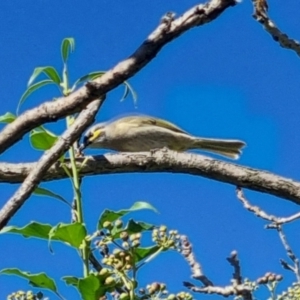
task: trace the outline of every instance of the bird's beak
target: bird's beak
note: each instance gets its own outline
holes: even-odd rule
[[[103,132],[103,130],[99,129],[98,129],[93,132],[91,132],[85,135],[83,139],[83,141],[79,148],[79,151],[81,151],[88,147],[89,145],[93,143],[93,141],[99,137]]]
[[[84,136],[83,142],[81,144],[79,148],[79,150],[80,152],[84,150],[90,143],[88,140],[88,137],[86,136]]]

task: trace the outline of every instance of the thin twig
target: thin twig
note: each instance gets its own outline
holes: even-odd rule
[[[100,272],[103,267],[102,266],[96,258],[93,253],[90,253],[89,260],[92,265],[97,272]]]
[[[230,255],[231,256],[227,258],[227,261],[232,265],[234,269],[233,278],[235,281],[237,285],[242,284],[242,280],[241,271],[240,262],[238,258],[237,251],[232,251]]]
[[[263,219],[272,222],[265,227],[268,228],[276,228],[281,225],[294,221],[300,218],[300,212],[297,213],[291,216],[283,218],[284,217],[277,217],[273,215],[269,214],[268,214],[260,208],[261,207],[251,205],[244,195],[241,187],[237,187],[236,191],[237,193],[237,197],[243,204],[245,208],[249,211],[253,213],[257,216]],[[299,204],[300,204],[300,203],[296,203]]]
[[[195,292],[207,294],[214,294],[221,295],[227,297],[233,295],[238,295],[242,296],[244,300],[252,300],[252,291],[250,287],[242,283],[242,280],[240,264],[236,251],[233,251],[227,259],[234,268],[233,278],[232,285],[223,287],[215,286],[211,280],[204,274],[202,268],[200,264],[196,259],[192,249],[192,246],[187,237],[183,235],[180,237],[181,241],[181,252],[189,264],[191,268],[192,272],[192,277],[200,281],[203,285],[203,287],[198,287],[193,284],[189,282],[183,282],[184,286]]]
[[[207,294],[214,294],[219,295],[225,297],[227,297],[235,295],[239,295],[243,296],[244,300],[253,300],[251,288],[247,286],[243,285],[239,285],[235,286],[231,285],[222,287],[220,286],[212,286],[198,287],[188,282],[184,282],[184,286],[195,292]]]
[[[296,276],[298,282],[300,282],[300,275],[299,264],[299,260],[292,250],[283,231],[281,226],[278,226],[277,229],[281,241],[285,249],[288,256],[294,264],[294,266],[291,270],[293,271]]]
[[[288,35],[282,32],[269,17],[267,13],[268,9],[268,5],[266,0],[252,0],[254,8],[254,12],[253,16],[258,22],[262,24],[265,30],[273,37],[274,41],[278,42],[281,47],[292,50],[299,56],[300,56],[300,43],[294,39],[289,38]]]
[[[285,249],[288,256],[291,260],[293,262],[294,266],[289,265],[288,263],[283,260],[280,260],[281,265],[286,269],[292,271],[296,276],[298,282],[300,282],[300,277],[299,260],[292,250],[282,229],[282,225],[297,219],[299,218],[299,213],[287,218],[279,218],[268,214],[258,207],[251,205],[244,195],[242,190],[239,186],[237,189],[237,196],[239,200],[243,203],[245,208],[251,212],[252,212],[257,216],[263,219],[271,222],[272,223],[266,226],[267,229],[276,229],[279,235],[281,241]]]
[[[212,281],[208,279],[208,278],[203,272],[202,268],[200,264],[196,259],[192,249],[192,245],[189,241],[187,237],[188,236],[183,235],[180,237],[181,241],[181,252],[189,264],[191,268],[192,272],[192,277],[202,282],[202,283],[205,287],[209,286],[213,286],[213,285]]]

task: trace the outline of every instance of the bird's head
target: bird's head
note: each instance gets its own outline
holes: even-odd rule
[[[101,148],[101,144],[104,140],[106,136],[106,132],[105,123],[99,123],[89,128],[84,135],[83,139],[83,143],[80,146],[80,151],[81,151],[88,147],[91,148]]]

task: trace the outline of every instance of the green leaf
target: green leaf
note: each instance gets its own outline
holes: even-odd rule
[[[113,238],[116,239],[120,237],[121,232],[126,231],[129,235],[137,233],[140,233],[144,231],[148,231],[152,230],[155,226],[151,224],[143,222],[137,222],[131,219],[127,224],[125,228],[121,229],[118,229],[114,227],[111,232]]]
[[[0,232],[1,234],[6,233],[13,233],[20,234],[27,238],[30,237],[34,237],[49,240],[61,241],[76,248],[79,248],[83,240],[86,236],[86,228],[81,223],[63,224],[61,223],[54,227],[48,224],[43,224],[35,222],[31,222],[31,223],[27,225],[22,228],[20,228],[13,226],[8,226],[3,228]]]
[[[61,79],[58,73],[54,67],[50,66],[46,66],[44,67],[39,67],[35,68],[33,73],[30,78],[27,85],[29,87],[41,73],[43,73],[51,80],[56,84],[59,86],[61,82]]]
[[[135,211],[145,209],[149,209],[155,211],[153,212],[157,212],[157,210],[150,204],[146,202],[136,202],[131,208],[124,210],[117,211],[105,210],[100,217],[98,223],[98,229],[102,229],[105,221],[109,221],[112,222],[129,213]]]
[[[18,114],[20,107],[28,97],[28,96],[36,90],[42,87],[43,86],[50,84],[54,84],[53,80],[47,79],[36,83],[27,88],[26,90],[21,97],[21,99],[19,101],[17,108],[17,114]]]
[[[105,71],[94,71],[96,72],[92,72],[85,75],[81,77],[77,80],[76,81],[73,86],[71,90],[74,91],[77,86],[81,83],[91,80],[93,80],[103,75],[104,73],[105,75]]]
[[[157,209],[149,203],[147,202],[142,201],[138,201],[133,204],[129,210],[130,212],[139,210],[146,209],[154,211],[156,213],[158,213]]]
[[[108,221],[112,222],[118,219],[123,216],[128,212],[126,211],[122,211],[116,212],[109,210],[105,210],[100,217],[100,218],[98,222],[98,229],[102,229],[103,227],[104,222]]]
[[[41,131],[39,127],[39,129],[35,129],[31,131],[30,136],[29,136],[32,147],[39,150],[46,150],[50,149],[57,140],[58,138],[55,134],[43,128]]]
[[[125,231],[127,231],[130,236],[130,234],[139,233],[145,231],[147,231],[152,230],[155,226],[151,224],[143,222],[137,222],[131,219],[128,223],[126,227],[125,226]]]
[[[126,81],[123,82],[123,83],[125,87],[124,93],[121,99],[121,102],[122,100],[123,102],[128,95],[130,91],[133,98],[134,106],[137,107],[137,101],[138,97],[136,92],[130,84]]]
[[[27,238],[32,237],[44,239],[48,240],[49,236],[49,232],[51,231],[52,227],[51,225],[47,224],[43,224],[35,222],[32,222],[27,225],[21,228],[14,226],[8,226],[3,228],[0,232],[1,234],[6,233],[13,233],[20,234]]]
[[[66,276],[62,278],[66,283],[66,284],[70,285],[77,286],[79,281],[79,278],[72,276]]]
[[[69,205],[67,206],[71,206],[68,202],[67,200],[66,200],[61,196],[57,194],[56,194],[49,190],[41,187],[37,187],[34,191],[33,193],[36,195],[41,196],[46,196],[57,199],[67,204]]]
[[[102,284],[101,283],[101,279],[97,276],[96,276],[92,274],[87,277],[83,279],[80,279],[78,283],[78,289],[81,295],[81,299],[88,300],[93,300],[98,299],[103,296],[104,296],[108,287],[106,287]]]
[[[121,101],[121,102],[125,100],[129,93],[129,89],[127,85],[125,85],[125,87],[123,95],[120,101]]]
[[[134,258],[136,263],[141,261],[152,255],[157,252],[157,251],[161,248],[157,246],[157,245],[146,248],[136,248],[134,251]]]
[[[49,290],[53,292],[57,295],[62,299],[57,290],[57,288],[54,280],[46,275],[45,273],[32,274],[29,272],[20,271],[19,269],[15,268],[8,268],[0,271],[0,274],[13,275],[15,275],[26,279],[29,280],[29,284],[35,287],[43,288]]]
[[[5,113],[4,115],[0,116],[0,123],[9,123],[13,122],[16,118],[17,117],[13,114],[9,112]]]
[[[84,238],[86,237],[87,233],[85,226],[83,224],[79,223],[65,224],[61,223],[51,229],[49,233],[49,239],[52,240],[60,241],[72,246],[78,249],[81,245]]]
[[[67,62],[69,55],[69,54],[73,52],[75,48],[75,42],[74,38],[65,38],[62,43],[61,46],[61,53],[64,64],[65,63]]]
[[[66,283],[66,284],[71,285],[77,287],[81,295],[81,299],[87,300],[91,300],[100,299],[100,297],[104,296],[107,290],[111,286],[104,286],[103,281],[104,277],[102,279],[100,275],[96,275],[92,274],[85,278],[79,278],[71,276],[66,276],[62,278]]]

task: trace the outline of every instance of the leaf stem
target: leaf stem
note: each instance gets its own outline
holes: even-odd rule
[[[78,219],[77,222],[82,223],[84,223],[83,209],[82,204],[82,197],[80,188],[81,182],[76,164],[75,153],[75,148],[73,144],[69,150],[69,153],[72,171],[72,178],[71,178],[73,185],[75,202],[76,204],[77,215]],[[89,245],[88,241],[84,240],[83,243],[82,247],[81,254],[83,261],[83,269],[84,277],[87,277],[89,274]],[[67,119],[67,126],[69,127],[72,121],[72,117],[68,116]]]
[[[77,219],[76,221],[84,225],[84,220],[82,202],[82,197],[80,187],[81,183],[81,179],[79,176],[79,172],[76,164],[75,151],[75,144],[70,147],[69,151],[70,163],[71,161],[72,176],[69,176],[73,186],[75,202],[76,205]],[[83,271],[84,277],[88,277],[89,273],[89,263],[90,245],[89,241],[84,239],[82,243],[82,249],[80,250],[81,256],[83,260]],[[61,84],[63,91],[64,96],[66,96],[70,93],[69,86],[68,70],[66,61],[64,61],[62,76],[62,84]],[[70,127],[74,120],[74,116],[67,116],[66,119],[67,127]]]
[[[69,92],[70,92],[69,90],[69,86],[68,73],[67,64],[65,63],[64,62],[63,71],[62,78],[63,76],[62,87],[64,96],[68,96]]]
[[[151,255],[136,268],[136,270],[138,270],[144,265],[153,259],[160,253],[164,250],[164,247],[160,247],[156,252]]]

